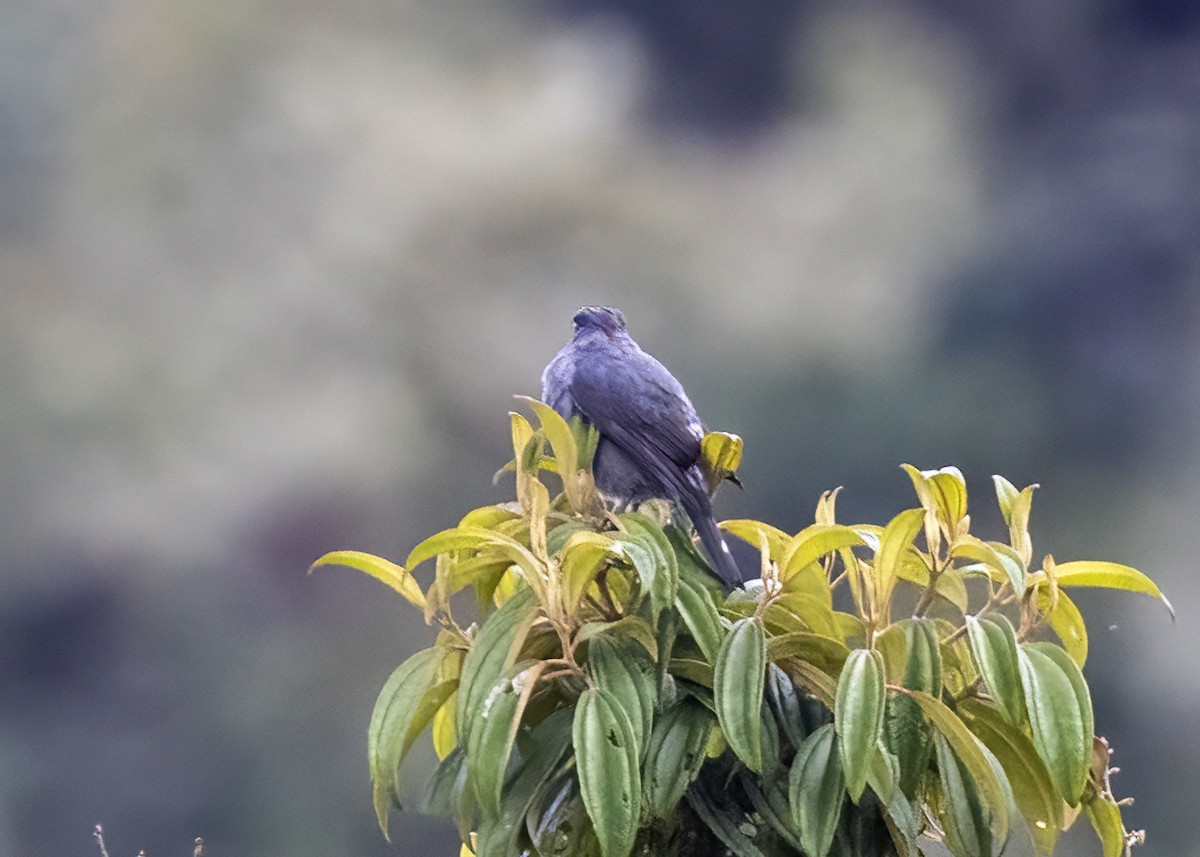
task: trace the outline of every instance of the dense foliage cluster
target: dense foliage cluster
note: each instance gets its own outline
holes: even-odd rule
[[[793,535],[758,520],[727,520],[724,529],[760,548],[761,576],[724,594],[663,502],[614,515],[599,500],[589,470],[596,434],[531,400],[539,425],[512,414],[516,502],[480,508],[415,547],[403,567],[350,550],[326,554],[316,565],[353,565],[392,586],[440,629],[435,644],[402,663],[382,689],[370,724],[368,749],[376,812],[382,828],[397,799],[397,770],[408,750],[428,727],[440,762],[431,780],[431,805],[455,818],[466,849],[480,857],[656,854],[825,855],[917,854],[918,836],[941,840],[956,857],[988,857],[1002,850],[1012,831],[1023,824],[1039,855],[1050,855],[1060,834],[1083,812],[1099,835],[1105,857],[1117,857],[1140,837],[1126,830],[1110,786],[1107,743],[1095,737],[1091,697],[1082,670],[1089,649],[1085,624],[1067,589],[1099,585],[1164,597],[1147,577],[1128,566],[1092,561],[1035,564],[1028,525],[1033,491],[995,476],[995,491],[1009,532],[1006,543],[971,534],[965,480],[956,468],[924,472],[905,465],[919,503],[882,526],[836,522],[836,490],[820,497],[813,523]],[[737,469],[742,445],[734,435],[710,434],[703,447],[713,486]],[[437,561],[431,585],[423,589],[409,572],[428,560]],[[474,593],[475,624],[460,623],[464,590]],[[545,470],[558,474],[563,492],[553,498],[541,478]]]

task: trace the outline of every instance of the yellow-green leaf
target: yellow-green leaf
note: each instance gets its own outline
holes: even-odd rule
[[[602,569],[608,564],[612,550],[612,539],[609,535],[581,529],[569,536],[562,550],[560,562],[564,608],[570,614],[576,610],[584,593]]]
[[[850,653],[849,649],[841,641],[827,636],[806,632],[793,632],[783,635],[770,637],[767,641],[767,659],[773,662],[784,660],[798,659],[814,664],[827,673],[838,674]]]
[[[1062,642],[1064,648],[1074,661],[1081,667],[1085,665],[1088,652],[1088,638],[1084,618],[1074,603],[1061,589],[1053,597],[1049,586],[1039,585],[1037,589],[1037,607]]]
[[[862,537],[852,528],[841,525],[825,525],[813,524],[798,533],[787,545],[780,560],[780,579],[785,582],[810,564],[827,554],[841,549],[864,544]]]
[[[995,546],[967,534],[957,542],[951,556],[956,559],[966,559],[983,564],[988,567],[991,578],[1003,582],[1007,581],[1012,587],[1013,592],[1020,593],[1025,591],[1024,570],[1017,555],[997,550]]]
[[[791,538],[787,533],[771,525],[756,520],[740,519],[721,521],[720,528],[755,546],[759,544],[760,534],[764,535],[767,539],[771,559],[776,562],[780,560]]]
[[[1053,570],[1059,585],[1068,587],[1075,586],[1105,587],[1149,595],[1161,600],[1174,617],[1173,608],[1154,582],[1143,573],[1131,567],[1115,563],[1098,561],[1073,561],[1057,564]]]
[[[427,538],[414,547],[406,560],[405,565],[410,570],[416,568],[419,564],[440,554],[478,547],[499,536],[495,531],[473,526],[462,526],[445,530]]]
[[[541,429],[549,442],[558,466],[558,471],[571,508],[577,512],[584,511],[585,503],[578,468],[579,452],[574,435],[568,423],[551,407],[530,397],[518,396],[532,406],[541,423]]]
[[[922,527],[925,513],[923,509],[909,509],[895,516],[884,528],[876,555],[874,569],[881,608],[886,607],[893,586],[902,573],[902,566],[916,536]]]
[[[343,550],[328,553],[319,558],[310,568],[310,572],[319,567],[333,565],[346,566],[363,572],[381,581],[396,591],[416,607],[424,609],[426,600],[420,587],[405,568],[380,557],[362,552]]]
[[[1085,811],[1091,824],[1102,844],[1103,857],[1119,857],[1126,853],[1126,835],[1119,806],[1101,795],[1097,795],[1085,804]]]

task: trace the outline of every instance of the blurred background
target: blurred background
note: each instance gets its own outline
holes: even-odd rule
[[[661,0],[318,1],[4,0],[0,45],[0,568],[0,855],[93,855],[92,825],[104,823],[112,857],[185,855],[198,834],[216,855],[449,855],[457,852],[449,824],[409,812],[396,816],[389,847],[372,820],[363,738],[375,695],[394,665],[433,638],[413,610],[374,581],[349,571],[304,572],[320,553],[348,546],[401,560],[416,541],[512,490],[489,480],[506,459],[512,394],[537,394],[541,368],[569,336],[571,313],[584,302],[620,305],[635,336],[681,378],[708,424],[745,437],[744,491],[718,496],[719,517],[759,516],[793,532],[806,524],[821,490],[844,484],[843,518],[879,521],[914,503],[901,461],[928,469],[955,462],[967,473],[979,528],[999,536],[989,474],[1040,484],[1033,516],[1037,555],[1118,560],[1148,571],[1176,603],[1178,623],[1148,598],[1084,592],[1077,598],[1090,620],[1097,727],[1116,747],[1117,791],[1138,797],[1126,818],[1150,831],[1144,857],[1200,855],[1196,568],[1200,464],[1200,6],[1183,0],[809,2]],[[1066,840],[1064,855],[1100,853],[1086,828]],[[432,764],[428,751],[406,768],[415,785]]]

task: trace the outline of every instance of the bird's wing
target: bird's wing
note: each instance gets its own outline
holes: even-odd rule
[[[658,361],[643,352],[636,352],[619,361],[577,361],[570,386],[571,396],[580,412],[604,435],[608,437],[636,461],[644,461],[673,486],[682,471],[694,464],[700,456],[702,431],[698,418],[681,385]]]

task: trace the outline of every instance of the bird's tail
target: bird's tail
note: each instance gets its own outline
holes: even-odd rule
[[[743,577],[713,517],[710,504],[703,502],[688,502],[684,501],[683,505],[698,534],[705,553],[714,572],[730,589],[735,588],[743,582]]]

